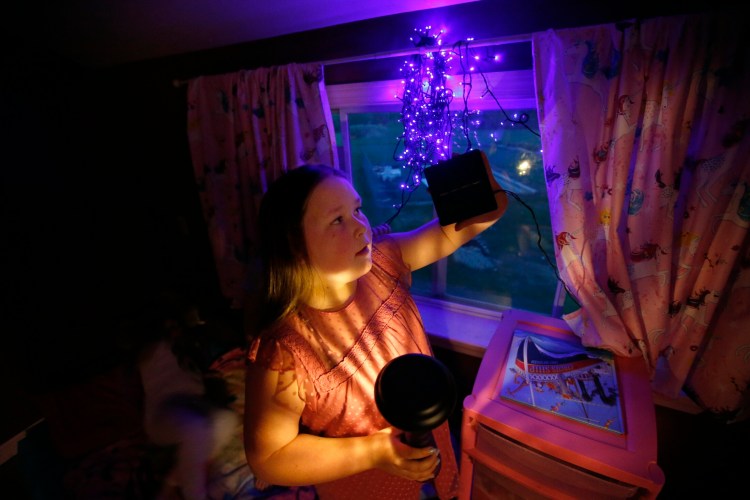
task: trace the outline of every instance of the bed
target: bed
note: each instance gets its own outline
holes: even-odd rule
[[[19,460],[32,498],[61,498],[81,500],[124,499],[154,500],[161,489],[162,481],[169,466],[173,450],[156,446],[149,442],[141,428],[140,383],[135,372],[125,366],[119,365],[92,378],[40,396],[38,400],[44,419],[32,428],[18,446]],[[236,428],[236,437],[221,452],[209,471],[209,500],[287,499],[314,500],[314,487],[277,487],[257,488],[254,476],[245,459],[242,441],[242,423]],[[224,379],[235,398],[231,408],[241,416],[244,412],[244,349],[235,348],[216,358],[211,367]]]

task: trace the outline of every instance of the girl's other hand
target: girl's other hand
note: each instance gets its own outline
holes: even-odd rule
[[[436,448],[429,447],[421,448],[413,448],[402,441],[403,432],[392,427],[388,427],[370,436],[373,441],[375,450],[375,467],[394,475],[416,481],[424,482],[434,478],[437,467],[440,463],[439,452]]]

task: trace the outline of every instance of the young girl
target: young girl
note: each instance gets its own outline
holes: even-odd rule
[[[385,235],[376,242],[356,191],[340,171],[324,166],[304,166],[289,171],[271,186],[263,198],[259,215],[266,295],[255,339],[250,344],[246,381],[245,448],[248,461],[257,477],[269,483],[283,485],[315,485],[320,499],[419,499],[422,483],[431,480],[441,465],[433,483],[441,499],[457,496],[457,468],[447,422],[433,431],[437,448],[413,448],[400,441],[400,431],[389,426],[374,403],[374,382],[386,362],[405,353],[432,354],[417,307],[409,293],[411,272],[447,256],[502,217],[508,200],[491,174],[485,157],[485,165],[496,195],[498,210],[443,228],[436,219],[411,232]]]

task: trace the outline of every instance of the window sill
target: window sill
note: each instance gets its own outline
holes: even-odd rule
[[[489,343],[507,311],[493,311],[456,303],[415,295],[414,299],[422,316],[425,329],[432,345],[479,358],[483,357]]]
[[[474,306],[438,299],[415,295],[414,299],[421,313],[426,333],[432,345],[479,358],[483,357],[489,344],[502,322],[516,320],[569,331],[569,327],[563,319],[534,312],[509,308],[502,310],[489,310]]]

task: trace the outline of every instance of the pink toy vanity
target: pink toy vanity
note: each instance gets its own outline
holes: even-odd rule
[[[657,448],[655,412],[646,366],[640,358],[623,358],[604,351],[585,349],[563,320],[510,311],[504,316],[491,341],[481,363],[472,393],[464,399],[462,429],[460,499],[541,498],[567,499],[626,498],[656,498],[664,483],[664,474],[656,462]]]

